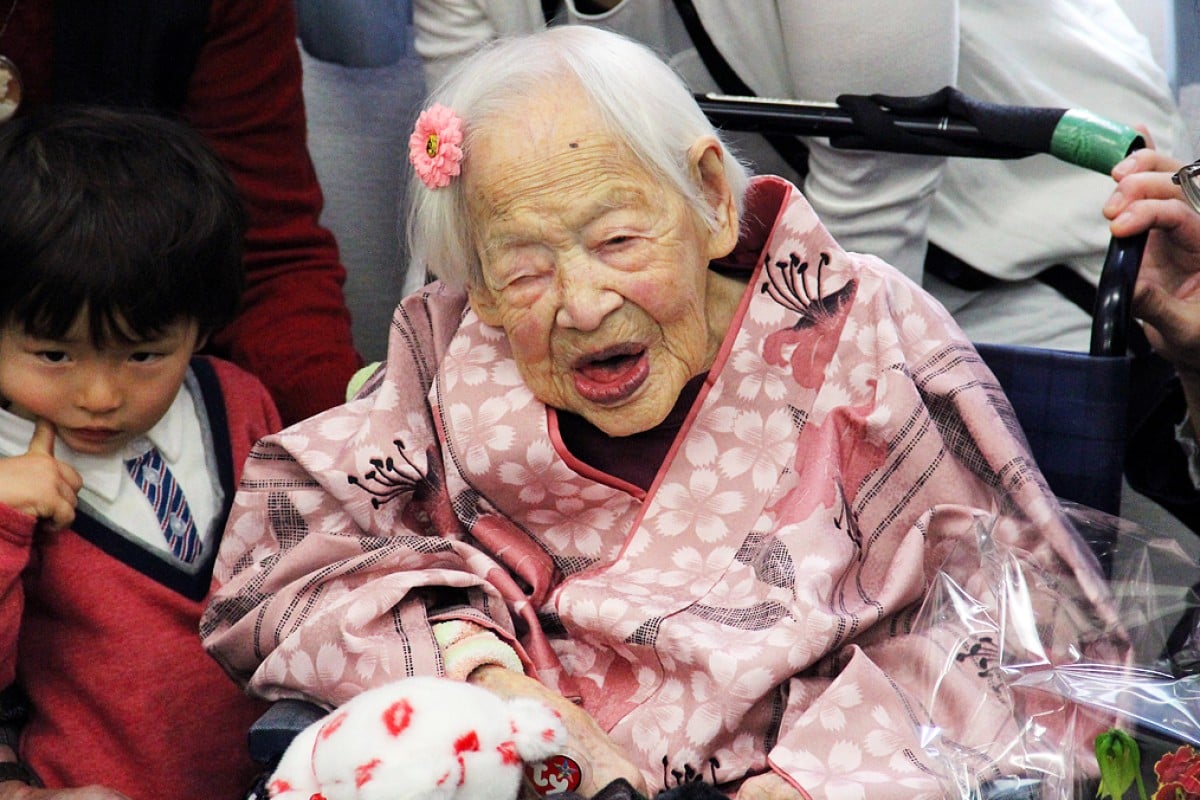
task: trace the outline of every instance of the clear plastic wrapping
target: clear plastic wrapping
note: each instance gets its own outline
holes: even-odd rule
[[[1100,775],[1093,747],[1096,735],[1118,728],[1137,741],[1147,792],[1154,795],[1154,763],[1164,754],[1188,743],[1200,749],[1200,633],[1198,629],[1196,585],[1200,578],[1191,542],[1149,532],[1130,522],[1082,507],[1067,505],[1067,519],[1085,539],[1107,579],[1118,624],[1104,621],[1068,574],[993,536],[994,521],[978,521],[979,571],[971,586],[960,585],[946,572],[938,572],[913,626],[928,640],[930,662],[940,664],[944,678],[965,665],[976,670],[991,692],[1004,698],[1015,711],[1009,725],[996,728],[989,747],[964,747],[934,725],[918,732],[928,762],[940,765],[944,796],[988,800],[1096,798]],[[928,697],[921,698],[932,719],[939,719],[939,706],[952,702],[941,680],[934,680]],[[958,696],[955,714],[971,723],[971,711]]]

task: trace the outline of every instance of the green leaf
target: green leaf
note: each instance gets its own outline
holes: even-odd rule
[[[1097,797],[1101,800],[1121,800],[1132,785],[1137,782],[1141,800],[1147,800],[1140,773],[1140,750],[1136,741],[1126,732],[1116,729],[1112,729],[1097,736],[1094,743],[1094,749],[1101,776]]]

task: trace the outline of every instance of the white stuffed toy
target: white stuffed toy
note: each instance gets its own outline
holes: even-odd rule
[[[303,730],[291,743],[267,785],[272,800],[510,800],[517,797],[525,762],[536,762],[558,752],[567,736],[559,715],[534,698],[503,699],[484,689],[449,678],[415,677],[366,691]]]

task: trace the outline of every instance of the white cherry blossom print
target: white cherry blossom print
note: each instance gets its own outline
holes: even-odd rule
[[[484,324],[479,321],[477,329],[482,339],[493,342],[500,342],[506,339],[506,332],[501,328]],[[472,312],[468,312],[467,319],[472,322],[478,321],[478,317]]]
[[[697,704],[693,706],[693,712],[686,718],[684,729],[689,740],[697,745],[709,743],[721,733],[726,721],[719,712],[719,706],[710,702],[696,698]]]
[[[344,441],[356,445],[368,444],[375,442],[375,432],[361,423],[361,419],[357,415],[332,415],[321,420],[318,429],[320,435],[329,441]]]
[[[891,423],[895,410],[889,403],[880,403],[875,406],[867,417],[867,423],[869,427],[882,430],[887,428]]]
[[[511,358],[502,358],[491,366],[491,381],[500,387],[525,387],[525,383],[520,375],[517,365]]]
[[[312,658],[307,651],[293,651],[287,659],[287,673],[295,680],[301,684],[311,684],[318,675]]]
[[[461,455],[468,471],[476,475],[483,475],[491,469],[492,464],[491,451],[506,452],[513,444],[517,435],[512,427],[501,422],[509,412],[509,407],[502,399],[492,398],[483,402],[476,411],[466,404],[455,404],[450,407],[448,415],[462,449]]]
[[[759,351],[747,346],[735,346],[730,365],[737,374],[735,395],[741,400],[752,403],[760,402],[760,397],[777,402],[783,398],[786,392],[785,375],[779,368],[768,363]],[[739,342],[748,341],[750,337],[744,330],[739,333]]]
[[[725,516],[740,511],[745,505],[745,497],[737,490],[721,490],[722,481],[714,470],[699,469],[692,472],[686,487],[678,483],[666,484],[660,488],[656,499],[665,511],[656,517],[653,524],[660,535],[672,537],[687,533],[695,534],[701,541],[712,543],[720,540],[729,534]]]
[[[659,636],[659,652],[679,663],[704,668],[711,653],[732,648],[736,649],[738,659],[750,662],[762,653],[762,649],[752,642],[761,636],[752,631],[741,631],[714,624],[712,620],[691,611],[673,614],[662,626]]]
[[[683,727],[691,744],[704,746],[716,739],[727,725],[728,721],[724,713],[725,707],[717,700],[722,688],[708,675],[698,672],[692,674],[687,688],[691,695],[692,710]]]
[[[640,703],[645,702],[650,697],[652,692],[659,688],[661,674],[658,670],[648,668],[643,666],[636,669],[636,680],[643,693],[634,696],[632,701]],[[678,702],[679,697],[673,697],[670,702]]]
[[[592,674],[598,671],[599,651],[594,647],[578,639],[556,639],[553,643],[556,655],[565,670],[571,674]]]
[[[796,570],[796,581],[792,584],[798,600],[808,608],[820,608],[828,605],[833,596],[833,577],[832,572],[833,562],[825,555],[810,554],[794,562],[794,570]],[[784,539],[787,530],[793,528],[792,524],[778,532],[780,539]]]
[[[468,386],[479,386],[485,384],[492,372],[491,367],[497,360],[497,352],[494,346],[472,341],[468,336],[457,336],[450,344],[449,351],[441,366],[440,375],[445,391],[452,391],[460,380]]]
[[[716,700],[722,689],[714,683],[710,675],[700,672],[693,672],[688,681],[688,690],[692,698],[702,703],[707,703]]]
[[[502,482],[509,485],[521,487],[518,496],[521,501],[533,505],[540,504],[547,495],[562,497],[570,496],[579,493],[579,486],[574,481],[575,473],[557,457],[553,447],[548,441],[538,439],[530,443],[525,449],[525,460],[504,462],[499,466],[498,473]]]
[[[863,695],[858,685],[851,681],[843,681],[832,686],[825,694],[819,710],[819,722],[824,729],[839,732],[845,730],[847,723],[846,710],[858,708],[863,702]]]
[[[726,405],[725,398],[724,381],[717,381],[710,387],[705,399],[705,405],[716,411]]]
[[[295,452],[304,452],[309,449],[314,441],[314,437],[305,432],[300,431],[288,428],[286,428],[278,434],[279,444],[281,448]]]
[[[633,533],[624,545],[624,553],[626,558],[631,559],[641,558],[652,547],[655,542],[655,536],[645,527],[639,527]]]
[[[738,477],[750,471],[755,490],[766,491],[778,484],[780,473],[794,451],[796,430],[787,411],[780,409],[770,413],[765,420],[758,411],[748,411],[738,415],[734,424],[734,432],[739,443],[722,451],[719,460],[719,470],[727,477]]]
[[[317,651],[317,657],[315,661],[315,670],[320,680],[334,682],[340,680],[347,670],[347,657],[341,646],[333,643],[323,643]]]
[[[714,755],[718,763],[733,774],[745,774],[761,770],[765,765],[765,755],[762,751],[762,745],[757,737],[748,733],[742,732],[737,734],[729,744],[717,750]]]
[[[717,547],[704,551],[691,546],[684,546],[673,549],[669,557],[671,566],[675,569],[663,569],[656,581],[667,586],[681,586],[694,581],[688,592],[697,596],[705,594],[734,560],[738,549],[731,547]]]
[[[400,404],[400,394],[396,385],[389,381],[384,380],[379,383],[369,398],[360,398],[352,402],[360,403],[380,411],[395,412]],[[386,370],[386,364],[381,364],[379,370]]]
[[[870,325],[864,324],[864,328],[868,328],[868,335],[874,338],[877,352],[885,353],[896,349],[899,343],[898,331],[895,325],[880,321]]]
[[[386,613],[403,594],[403,587],[392,587],[385,593],[377,593],[360,589],[346,592],[344,597],[335,608],[345,621],[348,629],[355,632],[369,628],[372,623]]]
[[[788,755],[787,762],[789,775],[811,796],[825,797],[831,800],[865,800],[870,796],[867,787],[889,782],[892,778],[886,772],[864,768],[863,753],[858,744],[850,741],[841,740],[833,743],[825,753],[816,753],[801,749]]]
[[[309,451],[304,457],[305,466],[319,474],[326,473],[334,468],[335,460],[331,454],[326,452]],[[345,474],[339,473],[336,476],[335,484],[340,484],[345,478]]]
[[[618,597],[606,597],[597,603],[590,600],[583,600],[575,604],[571,616],[578,625],[589,630],[605,630],[623,639],[636,628],[638,623],[630,618],[631,605],[625,600]]]
[[[835,620],[833,616],[818,610],[793,612],[794,621],[784,623],[768,632],[764,640],[764,646],[773,649],[786,649],[785,660],[791,670],[800,670],[808,667],[829,649],[836,633]]]
[[[403,424],[397,431],[397,438],[402,442],[424,441],[430,437],[431,421],[422,413],[411,411],[404,415]],[[419,458],[423,459],[423,450]]]
[[[703,556],[693,548],[684,548],[672,553],[672,562],[677,565],[684,565],[680,572],[691,577],[691,582],[686,591],[705,605],[734,610],[751,608],[764,599],[764,593],[777,591],[761,582],[751,567],[735,559],[736,552],[731,548],[719,547]],[[779,592],[781,599],[790,599],[786,593]],[[703,564],[709,571],[698,569]],[[664,574],[669,579],[675,576]]]
[[[503,390],[503,398],[513,411],[523,410],[535,401],[535,397],[528,388],[520,374],[516,364],[511,358],[503,358],[492,366],[492,382]]]
[[[773,689],[778,682],[778,677],[773,671],[766,668],[756,666],[741,672],[725,689],[731,697],[735,698],[745,704],[753,703]]]
[[[270,685],[286,685],[290,672],[288,668],[287,657],[283,655],[285,645],[281,645],[276,651],[277,657],[266,660],[260,669],[263,680]]]
[[[391,660],[389,656],[390,652],[389,648],[370,648],[359,653],[354,663],[355,673],[364,684],[371,685],[374,681],[377,674],[387,674],[391,672]]]
[[[901,323],[901,330],[904,337],[913,341],[925,341],[932,332],[928,322],[924,317],[914,316],[904,317]]]
[[[876,361],[877,354],[881,352],[875,326],[862,324],[857,321],[847,320],[844,332],[845,341],[854,343],[855,348],[867,359],[864,365],[876,371],[880,368]]]
[[[657,688],[651,713],[637,715],[633,728],[633,738],[640,750],[657,758],[670,752],[673,756],[670,737],[684,725],[684,716],[681,706],[683,701],[687,698],[687,688],[678,678],[668,678]]]
[[[599,555],[603,544],[601,532],[612,530],[616,515],[607,508],[591,506],[578,497],[557,497],[553,509],[540,508],[529,512],[529,520],[541,529],[543,537],[557,550],[563,553],[573,552],[593,558]]]
[[[761,329],[770,330],[778,328],[790,312],[780,304],[773,302],[750,303],[747,313],[747,319],[753,326]]]
[[[873,759],[887,759],[889,769],[900,775],[918,771],[918,766],[912,762],[915,757],[909,747],[912,741],[912,726],[901,721],[895,720],[882,705],[876,705],[871,710],[870,716],[878,728],[869,732],[863,741],[867,752]]]
[[[623,575],[612,575],[609,582],[613,593],[632,598],[647,598],[660,595],[662,589],[673,588],[663,580],[664,573],[656,569],[637,569]]]
[[[234,518],[224,531],[222,538],[224,545],[220,550],[215,568],[215,575],[219,582],[225,582],[231,578],[238,561],[232,554],[250,553],[253,558],[253,563],[258,564],[261,559],[270,552],[268,546],[260,541],[262,530],[266,527],[261,517],[254,515],[245,515]]]
[[[710,467],[715,464],[720,452],[719,446],[716,439],[709,430],[697,429],[689,433],[684,444],[683,453],[689,464],[695,467]]]
[[[299,514],[306,515],[318,512],[325,508],[325,499],[322,492],[316,489],[304,489],[288,494],[288,500]],[[340,511],[334,511],[326,515],[324,519],[335,520],[342,519],[348,521],[350,516]],[[344,473],[338,476],[344,484],[345,480]]]
[[[860,404],[869,398],[874,392],[876,388],[878,369],[872,362],[853,367],[849,372],[847,384],[854,395],[856,404]]]
[[[885,297],[893,312],[892,317],[899,319],[905,319],[915,315],[908,313],[914,310],[915,304],[915,293],[921,291],[909,280],[893,280],[885,283],[880,282],[870,295],[865,299],[873,300],[877,292]],[[889,266],[883,264],[883,269],[892,270]]]

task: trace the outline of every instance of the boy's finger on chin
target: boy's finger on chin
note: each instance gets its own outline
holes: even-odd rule
[[[36,533],[41,534],[52,534],[62,530],[62,526],[57,523],[53,518],[46,517],[39,518],[35,528]]]
[[[47,510],[45,514],[39,517],[37,525],[37,531],[43,533],[53,533],[68,529],[75,519],[75,513],[73,504],[62,502],[52,509]]]

